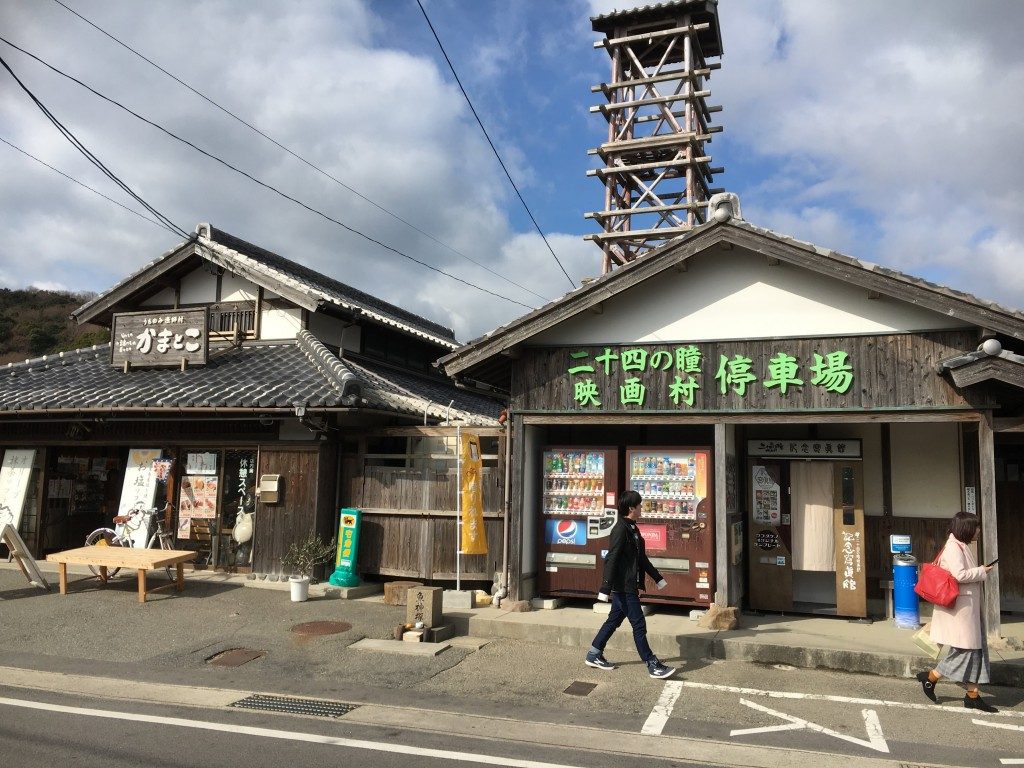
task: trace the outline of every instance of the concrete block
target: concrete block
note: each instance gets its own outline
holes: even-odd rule
[[[406,605],[408,591],[410,588],[422,586],[422,582],[410,581],[392,581],[384,583],[384,603],[390,605]]]
[[[433,643],[442,642],[453,638],[455,634],[455,628],[453,624],[448,624],[423,630],[424,636],[423,641]]]
[[[443,597],[443,606],[445,610],[471,610],[474,606],[474,593],[471,591],[463,590],[459,591],[453,590],[445,590]]]
[[[698,609],[694,609],[689,612],[689,619],[692,621],[697,621],[706,614],[705,610]]]
[[[535,597],[530,601],[531,607],[535,610],[552,610],[562,607],[565,603],[564,599],[558,598],[545,598]]]
[[[403,633],[402,638],[402,642],[422,642],[424,638],[424,630],[410,630]]]
[[[364,638],[348,647],[353,649],[395,653],[420,656],[436,656],[451,646],[449,643],[432,643],[410,642]]]
[[[421,622],[424,627],[440,626],[442,621],[443,588],[439,587],[425,587],[421,585],[408,589],[407,604],[407,623],[414,624]]]

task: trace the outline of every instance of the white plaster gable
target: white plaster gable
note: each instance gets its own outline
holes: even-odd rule
[[[717,246],[688,258],[685,272],[673,267],[604,301],[599,313],[588,309],[531,338],[529,343],[558,345],[672,342],[762,338],[883,334],[970,327],[967,322],[888,296],[872,298],[866,289],[783,262],[774,266],[762,255],[737,247],[727,250]]]

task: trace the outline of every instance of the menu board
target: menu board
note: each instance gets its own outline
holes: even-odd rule
[[[0,528],[5,523],[10,523],[16,531],[21,523],[22,512],[36,452],[34,449],[9,449],[4,453],[3,462],[0,466]]]
[[[145,508],[153,508],[157,484],[157,473],[154,468],[154,463],[161,458],[162,449],[130,449],[128,457],[128,463],[126,468],[118,511],[119,516],[126,515],[129,511],[138,506]]]
[[[182,539],[191,538],[192,524],[193,519],[209,520],[216,517],[219,489],[219,481],[217,477],[206,475],[187,475],[182,478],[179,499],[179,510],[177,538]]]

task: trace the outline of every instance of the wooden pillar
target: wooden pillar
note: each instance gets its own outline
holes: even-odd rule
[[[532,508],[523,501],[524,477],[527,463],[525,459],[525,429],[522,418],[510,413],[509,428],[512,434],[511,491],[510,507],[507,511],[510,517],[508,527],[509,576],[508,581],[509,594],[508,599],[514,601],[521,599],[523,571],[523,519],[524,509]]]
[[[981,556],[984,562],[990,562],[998,557],[997,515],[995,486],[994,437],[991,412],[986,412],[978,425],[979,472],[977,493],[980,509],[981,535]],[[1001,635],[999,569],[994,567],[989,573],[984,588],[984,603],[982,613],[990,642],[999,639]]]
[[[730,566],[727,494],[727,457],[726,424],[717,422],[714,426],[714,498],[715,542],[715,563],[716,583],[714,600],[717,605],[725,607],[729,604],[729,570]]]

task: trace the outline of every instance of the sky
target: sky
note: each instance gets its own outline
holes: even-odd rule
[[[603,187],[585,172],[598,164],[586,151],[605,140],[606,122],[588,109],[601,100],[589,87],[611,78],[608,54],[595,47],[589,16],[636,5],[608,0],[423,0],[423,5],[476,111],[551,248],[542,239],[488,144],[415,0],[191,0],[62,0],[68,7],[293,152],[287,153],[126,49],[53,0],[6,0],[0,4],[0,35],[140,115],[346,226],[306,210],[198,153],[0,42],[0,55],[39,100],[98,158],[145,201],[187,233],[202,221],[451,328],[462,341],[473,339],[561,295],[601,270],[601,250],[582,236],[597,230],[582,214],[603,208]],[[715,166],[725,166],[714,184],[739,195],[746,221],[1016,308],[1024,307],[1024,45],[1024,3],[1013,0],[903,2],[892,0],[720,0],[719,11],[724,53],[709,85],[723,131],[707,146]],[[181,237],[136,214],[145,211],[76,151],[4,69],[0,71],[0,239],[0,285],[101,292],[180,243]],[[24,155],[23,151],[136,212],[132,213]],[[436,269],[425,267],[350,231],[355,230]]]

